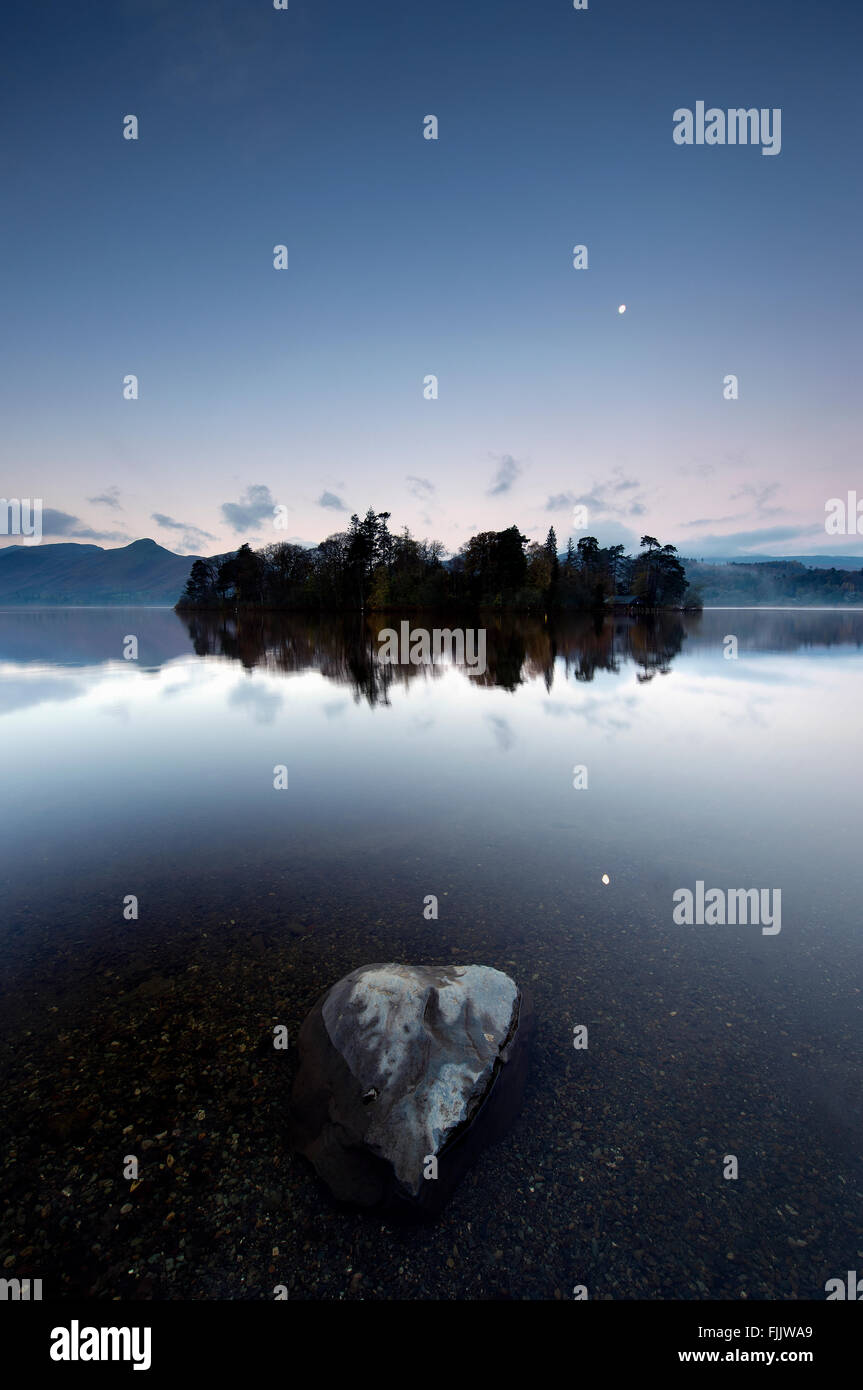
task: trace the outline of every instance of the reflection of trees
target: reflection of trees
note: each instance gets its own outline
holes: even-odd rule
[[[340,685],[351,686],[356,700],[365,699],[370,705],[387,704],[393,683],[405,686],[417,679],[439,678],[447,668],[445,664],[389,664],[378,661],[380,631],[386,627],[399,628],[399,616],[324,615],[244,610],[231,615],[201,610],[182,614],[198,656],[218,656],[239,662],[247,669],[258,667],[291,675],[312,669]],[[476,614],[465,619],[463,626],[486,629],[486,671],[480,674],[462,666],[462,674],[479,685],[513,690],[526,681],[542,679],[550,691],[558,662],[567,678],[590,682],[597,671],[617,672],[629,661],[641,667],[640,679],[650,679],[657,672],[667,672],[691,624],[675,614],[655,614],[636,619],[579,614],[562,616],[553,622],[518,614]],[[453,621],[415,612],[410,618],[412,628],[454,627]]]
[[[628,634],[628,646],[631,657],[642,669],[637,678],[642,683],[651,679],[658,673],[667,674],[673,657],[680,652],[686,633],[683,623],[679,617],[672,615],[649,614],[633,624]]]
[[[201,656],[216,655],[239,661],[248,669],[259,667],[275,672],[298,674],[307,670],[317,670],[327,679],[352,688],[356,699],[364,698],[372,705],[388,703],[388,691],[393,682],[406,684],[420,674],[420,668],[412,666],[397,667],[379,663],[377,634],[384,622],[366,622],[357,614],[317,617],[305,614],[241,610],[230,616],[200,610],[181,614],[187,623],[196,653]]]

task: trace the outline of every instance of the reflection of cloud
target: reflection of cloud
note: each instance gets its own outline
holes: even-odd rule
[[[117,701],[109,705],[103,706],[99,712],[101,714],[113,717],[124,723],[128,723],[132,714],[128,703]]]
[[[746,717],[749,722],[757,727],[765,728],[771,725],[772,721],[775,717],[773,701],[766,697],[754,695],[742,702],[735,700],[732,707],[720,707],[718,711],[719,717],[736,727],[740,725]]]
[[[64,702],[73,700],[86,693],[87,686],[82,682],[65,679],[38,678],[26,680],[4,677],[0,687],[0,715],[50,702]]]
[[[324,703],[321,708],[326,718],[331,719],[340,715],[351,706],[348,700],[338,700]]]
[[[809,686],[813,683],[796,670],[793,674],[780,671],[769,671],[763,668],[756,670],[747,657],[756,659],[764,653],[741,648],[739,660],[724,660],[720,649],[716,657],[706,660],[701,652],[696,660],[705,674],[696,682],[684,678],[678,680],[677,688],[680,692],[694,695],[704,691],[709,681],[729,681],[756,685],[781,686],[792,685]],[[727,693],[721,685],[712,692],[723,695]]]
[[[591,726],[604,731],[627,731],[633,726],[630,719],[616,717],[614,710],[622,705],[631,706],[636,705],[636,697],[629,695],[616,700],[614,706],[609,707],[609,701],[596,697],[581,698],[576,703],[566,703],[562,701],[548,700],[544,702],[542,707],[545,713],[557,718],[574,716],[582,718]]]
[[[228,698],[228,704],[233,707],[251,709],[255,724],[273,724],[277,712],[283,707],[283,696],[258,682],[248,679],[233,689]]]
[[[508,720],[500,716],[488,715],[485,717],[492,726],[499,748],[504,752],[509,751],[514,745],[516,740]]]

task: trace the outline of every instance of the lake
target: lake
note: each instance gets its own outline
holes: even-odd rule
[[[485,670],[379,662],[379,629],[432,623],[420,614],[320,620],[300,615],[181,616],[164,609],[36,609],[0,611],[0,705],[6,814],[2,847],[3,1273],[43,1279],[45,1297],[270,1299],[279,1283],[295,1298],[570,1299],[579,1284],[595,1299],[823,1298],[825,1281],[863,1267],[863,1037],[861,1001],[863,611],[717,610],[652,618],[449,619],[485,630]],[[532,990],[538,1025],[524,1110],[509,1135],[482,1155],[436,1224],[411,1228],[338,1207],[284,1138],[298,1027],[321,991],[361,964],[390,961],[492,964]],[[765,889],[773,922],[675,921],[676,893]],[[272,1048],[276,1025],[288,1026],[288,1052]]]

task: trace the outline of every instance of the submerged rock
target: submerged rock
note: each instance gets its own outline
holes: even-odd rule
[[[294,1085],[291,1122],[293,1147],[306,1155],[337,1198],[367,1206],[380,1204],[421,1213],[438,1211],[481,1147],[502,1135],[521,1105],[533,1013],[528,998],[504,972],[485,966],[410,966],[390,963],[364,966],[339,981],[314,1005],[299,1034],[300,1068]]]

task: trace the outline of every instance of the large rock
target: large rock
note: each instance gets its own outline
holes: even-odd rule
[[[379,1205],[425,1215],[438,1211],[479,1149],[502,1134],[519,1108],[525,1082],[532,1011],[529,1001],[505,973],[486,966],[410,966],[390,963],[364,966],[338,982],[314,1005],[299,1034],[300,1067],[294,1086],[291,1123],[293,1147],[306,1155],[337,1198],[366,1206]],[[428,1157],[437,1159],[437,1178],[424,1176],[435,1169]]]

